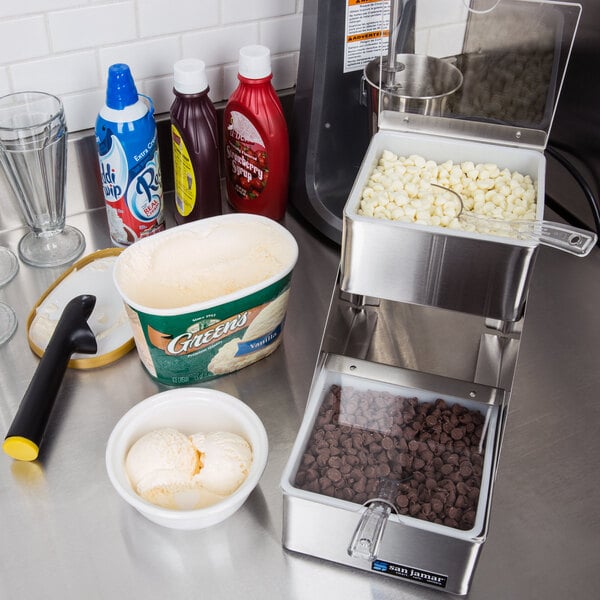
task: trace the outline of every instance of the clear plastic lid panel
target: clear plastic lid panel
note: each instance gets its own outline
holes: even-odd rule
[[[580,9],[578,5],[571,5],[503,0],[492,10],[471,13],[468,19],[463,52],[458,56],[456,65],[463,74],[463,86],[449,103],[450,111],[462,116],[548,131],[568,58]],[[473,12],[484,2],[473,2]]]
[[[386,110],[394,123],[393,112],[413,113],[427,117],[427,130],[443,132],[458,127],[461,134],[482,139],[513,142],[542,147],[546,144],[581,13],[581,5],[574,3],[526,0],[446,0],[442,2],[392,0],[392,6],[401,5],[402,9],[391,10],[389,25],[383,22],[382,30],[389,26],[390,43],[382,56],[367,67],[367,80],[381,91],[379,113]],[[431,118],[441,116],[462,122],[451,125]],[[382,83],[379,87],[373,78]]]

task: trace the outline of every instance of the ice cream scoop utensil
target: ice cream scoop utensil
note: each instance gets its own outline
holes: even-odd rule
[[[74,298],[66,305],[40,362],[25,393],[2,446],[5,453],[17,460],[31,461],[37,458],[49,418],[52,410],[70,358],[74,352],[93,354],[97,349],[96,339],[87,322],[95,306],[96,297],[92,295],[81,295]]]
[[[511,237],[523,240],[536,241],[544,245],[567,252],[580,257],[586,257],[597,242],[598,237],[595,233],[569,225],[543,220],[524,220],[520,219],[508,220],[493,218],[463,210],[464,206],[461,195],[449,188],[436,184],[430,185],[452,193],[460,204],[460,211],[456,217],[465,224],[473,226],[477,232],[487,234]]]

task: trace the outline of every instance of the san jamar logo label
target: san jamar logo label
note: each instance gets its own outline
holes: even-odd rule
[[[402,578],[430,585],[434,587],[445,588],[448,581],[448,576],[419,569],[408,566],[391,563],[377,559],[372,562],[371,567],[373,571],[377,571]]]
[[[148,325],[147,330],[149,342],[169,356],[179,356],[191,354],[201,350],[231,336],[248,327],[260,312],[265,305],[261,305],[228,318],[201,329],[197,329],[193,326],[178,335],[174,335],[162,332]]]

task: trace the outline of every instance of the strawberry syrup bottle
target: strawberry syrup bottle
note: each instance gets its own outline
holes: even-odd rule
[[[289,144],[287,127],[281,104],[272,85],[270,50],[265,46],[252,45],[241,48],[239,54],[238,86],[229,99],[224,112],[223,143],[225,159],[226,187],[229,202],[236,211],[262,215],[277,220],[283,219],[286,210],[289,172]]]

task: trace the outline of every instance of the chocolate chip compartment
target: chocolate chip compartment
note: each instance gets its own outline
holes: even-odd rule
[[[441,398],[423,402],[416,396],[398,391],[380,391],[333,384],[324,391],[324,397],[294,480],[295,485],[300,489],[362,504],[376,497],[384,479],[396,482],[394,504],[396,513],[463,530],[471,530],[474,526],[480,492],[485,454],[486,415],[479,410],[468,408],[458,402],[453,404]]]
[[[466,594],[487,533],[491,500],[508,394],[499,388],[336,354],[322,353],[316,367],[305,414],[281,481],[284,501],[283,546],[288,550],[458,594]]]
[[[396,483],[390,520],[464,539],[477,537],[483,532],[496,449],[495,440],[502,392],[497,389],[329,354],[312,388],[306,414],[283,479],[284,492],[299,495],[314,502],[329,504],[357,512],[377,498],[379,490],[387,479]]]

